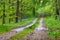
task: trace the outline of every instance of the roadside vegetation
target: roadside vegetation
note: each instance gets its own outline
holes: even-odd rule
[[[29,18],[27,19],[23,19],[23,21],[21,22],[16,23],[12,23],[8,24],[0,25],[0,34],[5,33],[3,32],[7,32],[14,28],[22,27],[28,24],[33,21],[34,18]]]
[[[56,19],[52,16],[50,17],[46,17],[45,19],[45,23],[48,28],[49,28],[48,33],[48,34],[51,38],[51,40],[59,40],[60,38],[60,20]]]

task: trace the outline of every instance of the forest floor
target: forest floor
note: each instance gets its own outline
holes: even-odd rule
[[[6,40],[15,35],[22,31],[26,28],[33,25],[36,21],[38,19],[34,19],[30,24],[25,27],[14,29],[8,32],[1,35],[0,36],[0,40]]]
[[[34,29],[36,30],[34,30],[26,36],[21,39],[18,40],[49,40],[48,37],[47,32],[48,28],[45,27],[44,22],[44,18],[41,18],[40,23],[37,28]]]

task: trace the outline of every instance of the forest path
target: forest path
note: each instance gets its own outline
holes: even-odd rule
[[[37,18],[35,18],[30,24],[24,27],[20,28],[14,29],[8,32],[1,35],[0,36],[0,40],[6,40],[15,35],[22,31],[26,28],[31,26],[36,22]]]
[[[48,28],[45,27],[44,22],[44,18],[41,18],[40,23],[37,28],[34,29],[36,30],[34,30],[29,34],[21,39],[19,40],[48,40],[48,37],[47,32]]]

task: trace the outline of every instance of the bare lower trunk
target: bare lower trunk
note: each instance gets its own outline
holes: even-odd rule
[[[4,8],[3,11],[2,22],[2,24],[5,24],[5,2],[2,4],[4,4],[3,7]]]
[[[18,18],[19,8],[19,1],[17,0],[17,4],[16,11],[16,24],[18,22]]]
[[[60,9],[59,11],[59,21],[60,19]]]
[[[35,18],[35,8],[33,6],[33,15]]]
[[[22,23],[22,16],[23,16],[21,12],[20,16],[20,20]]]

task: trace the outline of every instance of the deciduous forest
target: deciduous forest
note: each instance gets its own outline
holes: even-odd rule
[[[0,40],[60,40],[60,0],[0,0]]]

